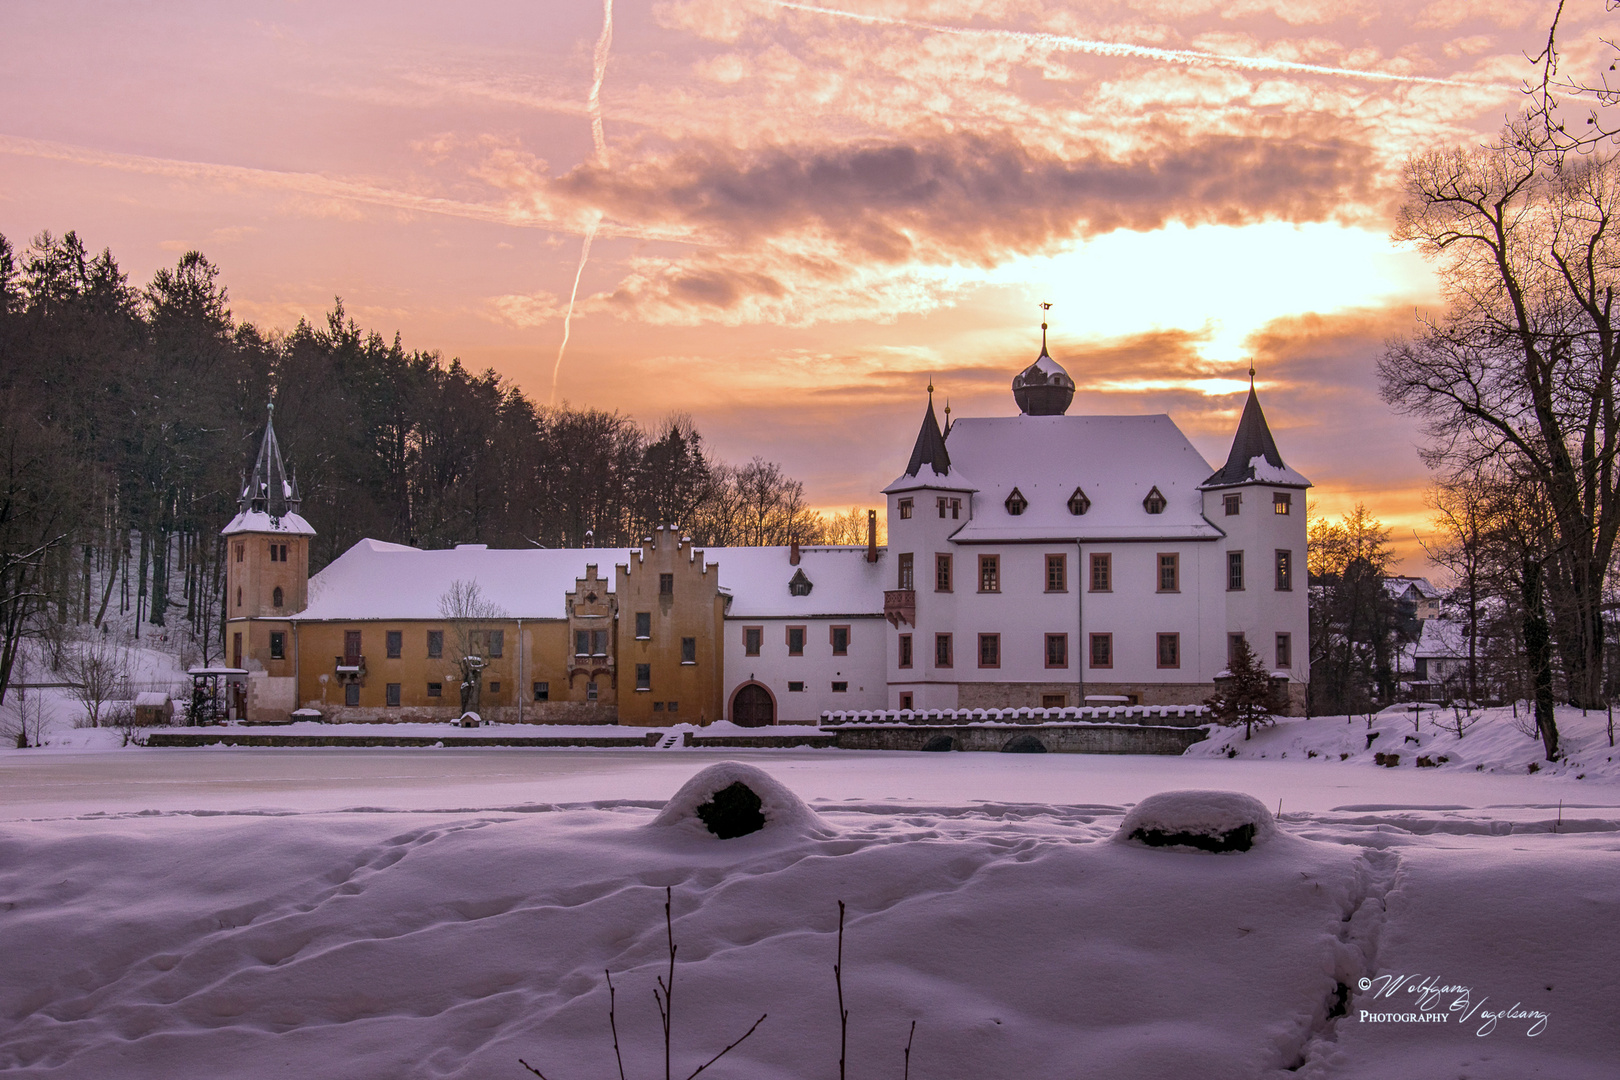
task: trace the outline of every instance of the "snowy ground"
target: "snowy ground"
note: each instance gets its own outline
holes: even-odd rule
[[[909,1024],[916,1020],[912,1078],[1159,1077],[1611,1078],[1620,1055],[1620,782],[1470,767],[1388,768],[1293,749],[1330,737],[1324,720],[1258,733],[1239,759],[796,751],[425,749],[38,750],[0,753],[0,1070],[51,1077],[522,1077],[521,1056],[556,1080],[615,1076],[603,969],[612,969],[627,1076],[658,1075],[663,1045],[651,988],[666,964],[662,889],[672,886],[677,945],[674,1069],[683,1078],[766,1012],[758,1031],[704,1077],[790,1078],[836,1076],[838,1028],[832,969],[839,899],[849,904],[844,963],[851,1078],[900,1076]],[[1248,792],[1282,815],[1278,837],[1245,853],[1216,854],[1112,842],[1127,808],[1156,792],[1190,787]],[[813,807],[816,817],[723,842],[694,827],[652,827],[657,810],[700,768],[729,757],[760,766]],[[1428,1001],[1436,1021],[1363,1021],[1360,1014],[1421,1015],[1424,1002],[1384,975],[1470,988]],[[1340,983],[1348,987],[1347,1016],[1330,1018]],[[1538,1017],[1485,1019],[1511,1005]]]

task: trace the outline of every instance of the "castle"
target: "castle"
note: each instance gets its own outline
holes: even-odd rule
[[[1283,462],[1252,384],[1227,461],[1213,471],[1168,416],[1068,416],[1075,383],[1046,349],[1012,381],[1018,416],[960,419],[941,429],[930,396],[906,469],[885,488],[888,544],[876,546],[874,512],[867,545],[700,549],[674,529],[660,529],[635,549],[493,550],[477,544],[436,551],[365,539],[309,578],[310,528],[269,422],[252,474],[227,528],[226,657],[248,673],[241,707],[249,719],[284,719],[303,707],[334,721],[450,720],[471,707],[490,720],[543,723],[702,724],[725,719],[748,725],[815,723],[825,711],[1080,706],[1088,700],[1149,705],[1196,704],[1211,694],[1239,638],[1285,687],[1290,712],[1302,712],[1308,680],[1305,493],[1310,482]]]

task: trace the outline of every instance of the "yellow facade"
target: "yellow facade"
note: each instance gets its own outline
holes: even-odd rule
[[[659,529],[629,564],[616,567],[615,584],[619,614],[618,668],[620,683],[619,723],[628,725],[649,726],[683,723],[706,724],[723,717],[723,642],[724,596],[719,592],[717,568],[706,566],[704,556],[672,530]]]

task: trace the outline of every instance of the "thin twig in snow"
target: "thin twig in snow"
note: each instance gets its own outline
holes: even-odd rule
[[[911,1024],[910,1031],[904,1053],[904,1066],[903,1080],[909,1080],[909,1058],[915,1033],[916,1022],[914,1019]]]
[[[756,1020],[749,1030],[732,1043],[727,1046],[707,1062],[697,1068],[686,1080],[692,1080],[702,1072],[751,1035],[768,1014],[764,1014]]]
[[[845,1080],[848,1011],[844,1006],[841,978],[842,949],[845,915],[845,904],[841,899],[838,903],[839,911],[839,920],[837,954],[834,970],[841,1029],[840,1038],[839,1080]]]
[[[611,970],[604,969],[610,994],[609,1020],[620,1080],[625,1080],[625,1076],[622,1061],[622,1056],[616,1031],[615,1003],[616,997],[616,992],[611,981]]]

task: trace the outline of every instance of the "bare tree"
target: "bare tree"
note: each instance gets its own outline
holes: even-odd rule
[[[1522,90],[1531,100],[1529,114],[1550,147],[1558,154],[1592,152],[1604,142],[1620,139],[1620,82],[1613,76],[1620,64],[1614,58],[1620,51],[1620,38],[1600,38],[1602,60],[1608,60],[1606,70],[1601,60],[1592,70],[1574,75],[1562,69],[1562,56],[1559,41],[1559,27],[1567,1],[1560,1],[1548,29],[1546,42],[1541,52],[1529,59],[1540,68],[1537,79],[1526,81]],[[1620,0],[1605,0],[1606,11],[1620,10]],[[1573,116],[1584,109],[1585,117]]]
[[[19,749],[41,746],[50,719],[44,697],[27,685],[28,655],[22,652],[15,663],[9,705],[0,710],[0,737],[13,742]]]
[[[1490,494],[1487,483],[1479,476],[1462,476],[1438,483],[1429,495],[1430,506],[1435,512],[1436,539],[1422,544],[1431,562],[1450,572],[1465,606],[1465,627],[1468,643],[1467,696],[1470,704],[1480,701],[1478,689],[1480,618],[1485,569],[1484,531],[1486,527],[1486,504]]]
[[[440,599],[440,613],[450,626],[445,658],[455,665],[454,672],[459,679],[462,712],[478,712],[481,700],[482,674],[492,660],[504,657],[504,641],[494,636],[504,632],[490,626],[490,622],[505,618],[507,614],[499,605],[484,597],[476,580],[456,579]]]
[[[1505,470],[1544,494],[1556,533],[1559,645],[1575,702],[1597,707],[1603,695],[1603,589],[1620,531],[1620,482],[1614,466],[1620,443],[1620,418],[1615,399],[1620,347],[1612,306],[1620,269],[1620,163],[1597,154],[1565,162],[1531,118],[1521,117],[1491,143],[1475,150],[1441,149],[1417,155],[1406,166],[1406,196],[1394,238],[1417,243],[1438,265],[1447,308],[1441,317],[1425,316],[1415,337],[1394,341],[1379,363],[1385,399],[1422,419],[1430,442],[1425,459],[1454,477]]]
[[[69,680],[72,695],[83,707],[90,727],[101,727],[103,711],[121,689],[127,689],[131,661],[129,649],[110,634],[93,632],[64,649],[62,670]]]

